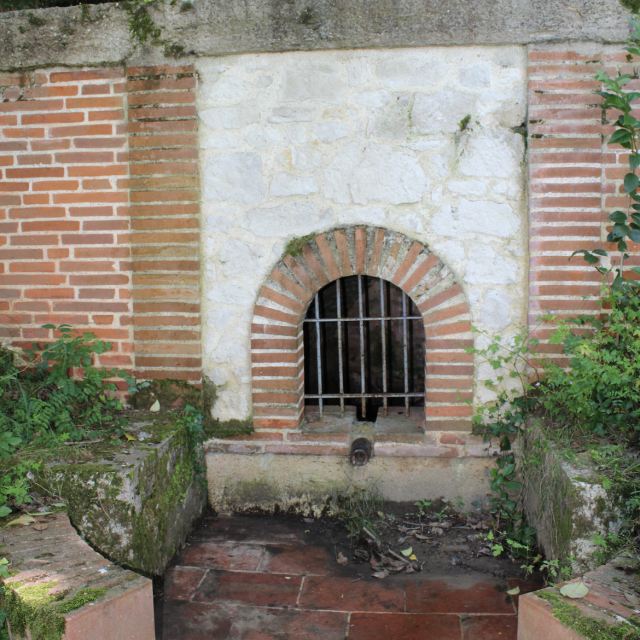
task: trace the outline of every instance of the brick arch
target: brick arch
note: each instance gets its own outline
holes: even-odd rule
[[[303,322],[309,304],[320,289],[338,278],[354,275],[366,275],[384,278],[404,290],[415,302],[423,317],[426,337],[425,404],[426,428],[432,430],[468,429],[472,409],[464,401],[472,397],[473,358],[463,350],[472,343],[469,308],[462,289],[451,270],[423,244],[391,230],[358,226],[320,234],[286,254],[277,264],[260,291],[254,310],[252,322],[251,354],[254,427],[258,430],[297,429],[304,418],[304,365]]]

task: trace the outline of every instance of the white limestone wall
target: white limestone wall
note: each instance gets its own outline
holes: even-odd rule
[[[368,224],[397,230],[425,243],[454,271],[470,302],[474,324],[507,337],[526,323],[527,285],[527,221],[523,135],[514,131],[524,121],[526,112],[526,57],[522,47],[436,47],[424,49],[329,51],[247,55],[200,59],[198,66],[199,78],[198,101],[203,210],[202,252],[203,258],[204,371],[219,388],[219,400],[213,412],[216,419],[244,419],[251,413],[250,324],[256,295],[290,239],[342,225]],[[484,385],[477,385],[477,401],[489,399]],[[492,372],[480,365],[479,379],[490,377]],[[462,131],[460,121],[470,115],[469,125]]]

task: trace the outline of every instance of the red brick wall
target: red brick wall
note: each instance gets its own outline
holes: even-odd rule
[[[154,76],[161,93],[151,93],[144,80],[128,79],[123,68],[70,71],[40,71],[19,75],[0,75],[0,256],[0,337],[19,345],[54,337],[40,325],[68,323],[113,342],[113,350],[99,358],[100,364],[136,369],[141,376],[183,378],[199,382],[198,285],[192,281],[197,251],[194,229],[197,225],[195,165],[155,164],[166,153],[157,147],[186,148],[180,152],[193,154],[193,136],[178,140],[158,137],[158,145],[137,134],[145,130],[186,132],[195,130],[194,107],[187,117],[162,106],[173,101],[193,102],[194,77],[192,68],[133,70],[131,74]],[[183,172],[192,174],[190,190],[177,190]],[[158,303],[153,309],[145,308],[143,300],[151,294]],[[180,296],[171,295],[168,288],[180,278]],[[159,191],[157,175],[167,176],[170,185]],[[160,200],[174,208],[171,214],[156,205]],[[132,319],[134,312],[141,320],[133,333]],[[154,326],[154,336],[143,333],[146,326]],[[156,208],[152,214],[143,209],[147,204]],[[180,301],[187,290],[189,306]],[[129,146],[135,149],[129,164]],[[188,86],[186,93],[176,83]],[[161,353],[161,359],[147,360]]]
[[[127,68],[127,81],[129,126],[131,246],[136,377],[141,378],[170,378],[201,382],[201,372],[199,282],[199,213],[197,127],[195,100],[196,77],[192,66],[162,67]]]
[[[536,326],[536,319],[549,311],[562,316],[596,312],[601,276],[579,256],[568,260],[572,252],[579,249],[612,248],[606,244],[607,216],[617,208],[626,208],[627,200],[621,194],[622,181],[628,165],[618,144],[611,147],[604,142],[614,129],[606,123],[600,97],[593,93],[602,87],[593,77],[600,69],[607,69],[611,75],[632,71],[619,47],[608,47],[591,55],[565,49],[531,49],[529,53],[529,124],[530,212],[530,327]],[[560,361],[558,345],[540,344],[538,349]],[[553,329],[550,325],[535,331],[537,337],[546,340]],[[636,254],[629,260],[629,266],[639,264]],[[634,80],[628,88],[638,90],[640,82]],[[618,116],[611,113],[606,117],[613,119]]]

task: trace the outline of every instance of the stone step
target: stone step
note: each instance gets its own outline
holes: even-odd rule
[[[59,633],[62,640],[155,640],[152,584],[150,580],[108,561],[81,539],[64,514],[47,515],[47,528],[39,531],[32,525],[19,525],[7,528],[0,533],[0,542],[5,546],[1,549],[10,562],[11,577],[4,580],[5,607],[9,613],[9,633],[11,640],[40,635],[44,632]]]

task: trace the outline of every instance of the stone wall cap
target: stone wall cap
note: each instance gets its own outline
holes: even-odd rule
[[[571,41],[611,43],[625,40],[629,31],[627,12],[617,0],[577,0],[570,5],[564,0],[405,0],[398,3],[388,3],[381,0],[318,0],[312,4],[301,0],[256,0],[250,3],[228,2],[223,0],[180,1],[176,3],[150,4],[146,6],[155,23],[163,28],[162,39],[182,47],[188,61],[195,56],[215,56],[246,53],[371,48],[418,47],[445,45],[481,45],[522,44]],[[130,37],[125,3],[18,11],[0,13],[0,71],[13,71],[44,67],[158,63],[166,60],[160,48],[138,42]],[[27,17],[33,13],[46,22],[39,26]]]

